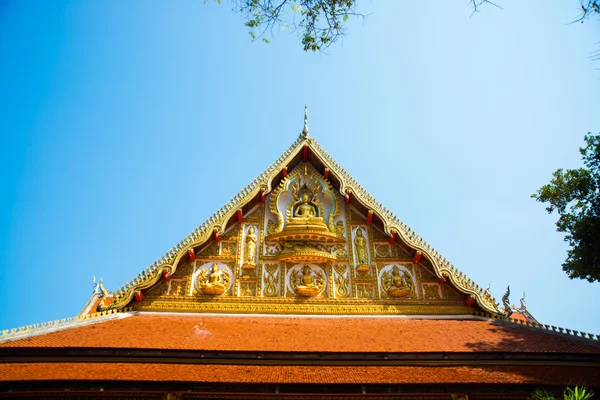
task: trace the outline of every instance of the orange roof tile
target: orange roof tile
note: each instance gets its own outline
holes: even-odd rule
[[[101,322],[0,344],[0,347],[54,347],[123,348],[191,350],[314,352],[539,352],[600,354],[600,344],[520,327],[479,320],[450,320],[416,319],[396,317],[377,318],[373,317],[314,317],[240,316],[189,314],[154,314],[142,313],[131,317]]]
[[[586,385],[591,386],[600,384],[600,368],[584,367],[510,366],[469,366],[447,367],[377,366],[356,367],[339,366],[242,366],[123,363],[20,363],[16,364],[0,364],[0,381],[13,381],[88,380],[186,382],[227,383],[318,383],[406,384],[471,383],[497,384],[502,383],[564,385]]]

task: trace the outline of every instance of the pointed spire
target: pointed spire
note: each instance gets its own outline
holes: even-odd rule
[[[304,138],[307,138],[309,133],[308,124],[308,114],[307,105],[305,104],[304,123],[304,127],[302,133]]]

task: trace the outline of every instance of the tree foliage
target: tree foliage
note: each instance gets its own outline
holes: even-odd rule
[[[563,270],[572,278],[586,279],[590,282],[600,281],[600,135],[593,135],[589,133],[585,136],[586,146],[580,149],[584,167],[577,169],[559,169],[554,172],[550,183],[541,187],[532,197],[543,203],[547,203],[546,210],[550,213],[555,211],[560,215],[556,225],[558,231],[567,233],[565,240],[571,248],[567,251],[567,260],[562,264]]]
[[[246,20],[245,24],[249,29],[249,33],[253,40],[260,39],[267,43],[271,41],[268,36],[272,36],[282,30],[299,31],[304,51],[316,51],[325,49],[346,35],[346,22],[353,16],[365,18],[365,16],[356,12],[356,0],[229,0],[233,5],[233,11],[242,14]],[[578,0],[581,8],[580,16],[572,22],[583,21],[593,14],[600,13],[600,0]],[[501,8],[498,4],[489,0],[469,0],[473,13],[478,12],[483,5],[491,5]],[[223,0],[216,0],[219,4]]]
[[[353,16],[363,16],[355,12],[356,0],[231,0],[234,4],[234,10],[244,15],[246,19],[245,25],[250,29],[250,34],[253,39],[261,38],[266,42],[270,41],[265,34],[273,34],[282,29],[297,30],[301,32],[301,41],[304,51],[317,51],[328,47],[346,34],[346,28],[345,23]]]

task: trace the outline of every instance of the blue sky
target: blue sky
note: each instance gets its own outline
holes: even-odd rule
[[[211,1],[49,2],[0,1],[0,105],[1,158],[0,235],[1,294],[0,329],[72,316],[79,312],[93,291],[92,276],[103,277],[108,290],[119,288],[195,228],[261,172],[293,142],[301,130],[304,103],[309,105],[311,135],[380,201],[481,286],[490,285],[498,300],[510,283],[515,305],[524,290],[530,310],[541,322],[600,334],[599,285],[570,280],[561,270],[566,248],[551,216],[529,196],[559,168],[579,167],[578,149],[586,132],[599,132],[600,65],[587,59],[600,38],[599,21],[567,25],[577,14],[578,1],[501,1],[504,11],[488,6],[472,17],[468,2],[443,2],[433,7],[418,1],[357,1],[367,20],[352,20],[347,38],[324,53],[304,53],[296,34],[282,32],[269,44],[252,42],[240,16],[230,13],[230,4]]]

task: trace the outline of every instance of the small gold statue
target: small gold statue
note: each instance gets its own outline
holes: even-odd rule
[[[316,273],[310,266],[306,265],[299,271],[295,271],[290,277],[290,282],[292,287],[297,294],[304,297],[312,297],[318,294],[322,289],[324,285],[324,279],[323,272]]]
[[[198,286],[203,295],[204,294],[219,295],[223,293],[228,282],[228,275],[224,276],[226,271],[222,271],[220,267],[215,263],[214,263],[210,270],[208,268],[201,271],[200,275],[198,277]]]
[[[342,221],[338,221],[336,224],[336,232],[339,237],[343,237],[345,233],[344,225]]]
[[[176,287],[176,289],[173,294],[175,296],[180,296],[182,293],[182,288],[181,284],[178,284]]]
[[[367,243],[365,238],[363,234],[362,228],[358,227],[356,231],[356,235],[354,240],[356,251],[357,267],[357,271],[367,271],[371,268],[368,263],[367,248]]]
[[[408,296],[412,292],[413,288],[413,283],[411,275],[405,270],[400,271],[399,266],[394,266],[391,271],[385,272],[382,277],[382,285],[385,291],[392,297],[403,297]]]
[[[256,265],[255,261],[256,259],[256,251],[257,237],[254,232],[255,232],[254,226],[250,226],[247,233],[245,241],[246,244],[245,249],[245,255],[243,264],[241,268],[254,268]]]

